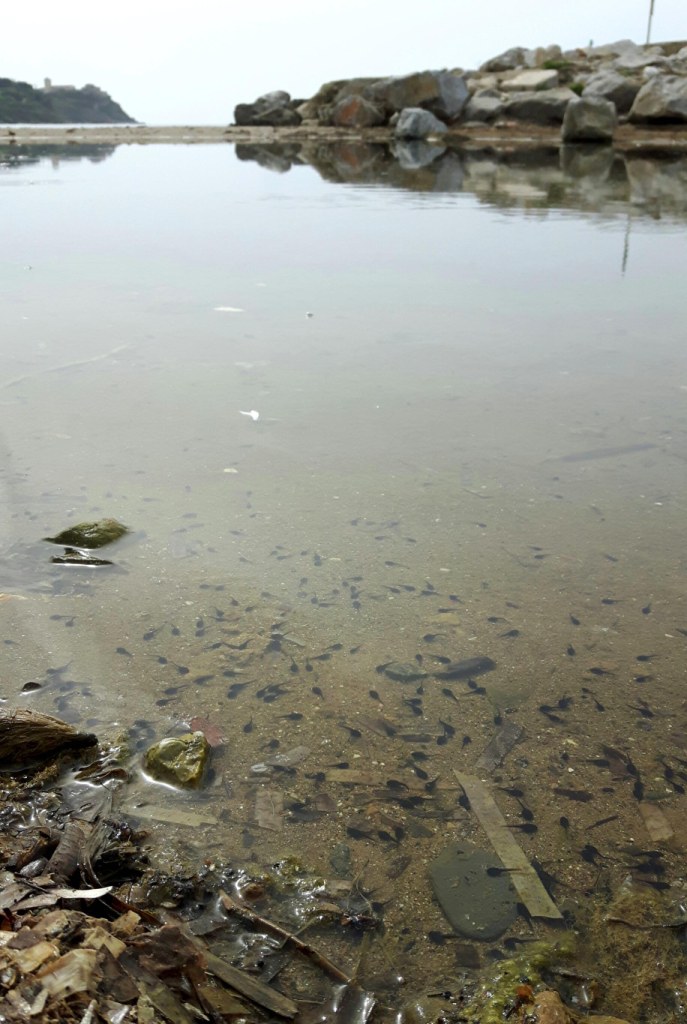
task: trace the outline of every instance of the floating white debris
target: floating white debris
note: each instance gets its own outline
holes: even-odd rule
[[[237,307],[225,306],[217,306],[219,307],[214,307],[214,311],[232,313],[240,313],[245,311],[241,308]]]
[[[246,416],[250,417],[253,421],[257,421],[260,415],[258,411],[254,410],[247,411],[239,410],[240,414]]]
[[[238,473],[238,469],[233,467],[228,467],[223,469],[224,473],[231,474],[236,474]]]

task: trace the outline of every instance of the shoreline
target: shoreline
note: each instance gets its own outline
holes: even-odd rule
[[[0,124],[0,145],[73,145],[94,144],[117,145],[250,143],[255,144],[274,144],[308,142],[389,144],[394,141],[393,131],[387,127],[360,129],[347,129],[302,125],[295,127],[184,126],[110,125],[79,126],[41,125],[12,126]],[[436,141],[446,147],[485,147],[504,148],[561,147],[560,125],[543,126],[513,122],[502,122],[495,124],[467,124],[454,127]],[[668,153],[687,152],[687,125],[641,126],[627,123],[619,125],[610,144],[617,152],[660,151]]]

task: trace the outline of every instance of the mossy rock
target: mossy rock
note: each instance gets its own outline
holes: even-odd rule
[[[146,772],[157,781],[183,788],[197,788],[201,785],[210,750],[208,742],[202,732],[194,732],[164,739],[150,747],[143,758]]]
[[[129,532],[128,528],[114,519],[108,518],[98,521],[80,523],[64,530],[52,537],[45,537],[45,541],[70,547],[93,549],[100,548],[117,540]]]

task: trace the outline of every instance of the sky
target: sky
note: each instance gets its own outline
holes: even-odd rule
[[[152,124],[229,124],[237,102],[249,102],[272,89],[284,89],[296,97],[308,98],[324,82],[337,78],[402,74],[422,69],[456,68],[471,69],[513,45],[533,47],[557,42],[563,49],[628,39],[645,42],[651,0],[425,0],[420,5],[404,0],[125,0],[105,5],[89,0],[35,0],[4,5],[0,43],[0,76],[40,85],[47,76],[56,84],[95,84],[109,93],[134,119]],[[654,0],[651,41],[687,39],[687,0]]]

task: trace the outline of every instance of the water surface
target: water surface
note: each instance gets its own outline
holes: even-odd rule
[[[334,846],[349,843],[353,867],[384,906],[386,943],[371,947],[363,983],[391,984],[389,963],[400,960],[410,980],[456,972],[455,951],[426,937],[450,930],[426,882],[427,863],[456,836],[486,843],[474,817],[460,803],[453,768],[469,773],[504,719],[523,726],[524,735],[489,784],[521,788],[538,830],[513,835],[553,877],[556,903],[599,955],[607,934],[601,911],[637,863],[631,852],[655,847],[638,805],[660,806],[674,835],[643,877],[682,889],[685,834],[685,554],[687,383],[684,346],[685,188],[679,165],[607,162],[585,177],[573,159],[521,163],[473,153],[426,165],[413,153],[399,165],[362,151],[317,152],[312,166],[295,154],[235,153],[233,146],[123,147],[94,152],[11,151],[0,171],[3,455],[3,696],[87,725],[105,739],[128,733],[135,749],[204,718],[223,733],[206,789],[192,799],[135,776],[125,800],[167,846],[156,854],[173,871],[209,856],[262,865],[294,853],[326,875]],[[115,516],[133,531],[108,554],[117,565],[94,570],[53,565],[48,537],[73,522]],[[435,679],[443,663],[476,656],[493,658],[497,668],[472,684]],[[423,787],[419,766],[440,787],[414,808],[383,794],[388,778]],[[195,809],[217,821],[201,833],[156,823],[156,809]],[[301,745],[312,753],[293,773],[252,774],[251,766]],[[378,774],[382,790],[324,782],[321,774],[341,764]],[[631,1012],[609,961],[596,966],[608,986],[607,1012]],[[255,819],[256,794],[267,787],[282,811],[267,829]],[[379,669],[390,661],[416,665],[428,678],[401,684]],[[510,823],[523,823],[521,800],[493,789]],[[390,854],[408,859],[402,874],[389,878]],[[621,752],[638,774],[605,756],[604,745]],[[607,860],[591,863],[581,855],[590,842]],[[521,917],[511,934],[530,934]],[[29,679],[43,686],[21,695]]]

